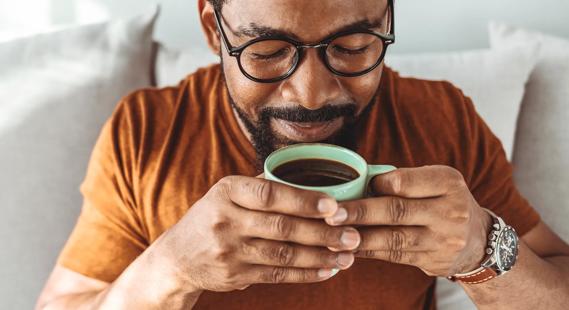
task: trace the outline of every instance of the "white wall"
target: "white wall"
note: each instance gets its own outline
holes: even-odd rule
[[[393,50],[400,52],[434,51],[453,50],[487,47],[486,25],[489,20],[505,21],[514,24],[544,31],[569,38],[569,0],[488,0],[468,1],[446,0],[400,0],[395,2],[397,7],[397,29],[398,41]],[[50,25],[57,25],[89,22],[114,17],[126,16],[145,11],[154,4],[161,3],[162,12],[156,31],[156,38],[172,47],[206,47],[198,23],[197,0],[0,0],[0,37],[9,32],[27,33],[46,28]]]

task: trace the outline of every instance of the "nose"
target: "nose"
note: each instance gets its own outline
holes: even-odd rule
[[[305,50],[304,56],[293,75],[286,80],[282,82],[281,91],[283,98],[286,102],[297,103],[310,110],[316,110],[323,107],[328,103],[340,97],[341,93],[341,85],[338,77],[328,70],[319,57],[318,50],[314,49]]]

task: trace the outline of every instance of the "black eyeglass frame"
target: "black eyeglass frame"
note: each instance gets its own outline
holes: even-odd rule
[[[355,77],[367,74],[372,71],[380,65],[384,59],[389,45],[395,43],[395,30],[394,5],[393,0],[388,0],[390,15],[390,34],[385,34],[379,33],[369,30],[353,30],[345,31],[334,34],[315,44],[308,44],[297,41],[287,36],[265,36],[253,39],[237,47],[232,46],[221,24],[221,12],[214,8],[214,13],[218,30],[220,31],[223,42],[229,55],[236,58],[241,72],[248,78],[253,81],[260,83],[273,83],[282,81],[290,77],[297,69],[300,62],[304,55],[304,50],[310,48],[315,48],[319,50],[319,54],[321,59],[327,68],[333,73],[339,76],[346,77]],[[375,64],[369,68],[359,72],[353,73],[345,73],[334,69],[329,62],[326,55],[326,51],[331,42],[340,37],[358,33],[374,35],[379,38],[383,45],[382,53]],[[242,52],[249,46],[262,41],[268,41],[270,40],[281,40],[289,43],[295,47],[297,52],[293,64],[287,73],[281,76],[270,79],[260,79],[253,76],[246,72],[242,65],[241,58]]]

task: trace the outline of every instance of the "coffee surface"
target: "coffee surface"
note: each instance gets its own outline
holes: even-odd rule
[[[285,163],[275,168],[272,172],[278,178],[287,182],[299,185],[315,187],[330,186],[338,185],[349,182],[358,178],[359,174],[355,169],[343,163],[335,161],[322,159],[302,159]]]

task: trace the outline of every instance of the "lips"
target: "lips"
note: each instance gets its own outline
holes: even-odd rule
[[[339,118],[325,122],[306,122],[308,123],[291,122],[280,119],[273,119],[272,123],[275,130],[280,134],[293,141],[302,142],[316,142],[324,140],[328,138],[340,129],[343,123],[343,118]]]

